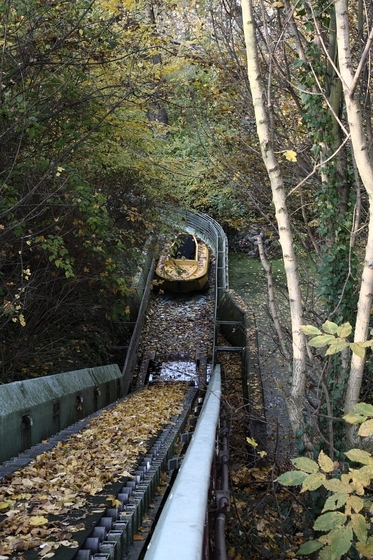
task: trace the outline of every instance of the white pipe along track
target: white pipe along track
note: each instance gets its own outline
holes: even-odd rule
[[[205,523],[212,461],[215,450],[216,434],[219,419],[221,392],[221,377],[220,366],[216,365],[211,378],[197,425],[175,481],[173,485],[148,547],[144,560],[201,560],[203,552],[204,528]]]

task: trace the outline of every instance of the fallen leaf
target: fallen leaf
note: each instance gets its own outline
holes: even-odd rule
[[[250,445],[255,448],[259,445],[258,444],[255,440],[255,439],[248,437],[246,437],[246,442],[250,444]]]
[[[29,524],[34,527],[37,527],[42,526],[48,523],[48,519],[46,517],[40,516],[31,516],[29,520]]]
[[[288,161],[295,162],[297,161],[297,153],[293,150],[288,150],[284,152],[285,157]],[[276,2],[279,4],[281,3],[282,5],[281,7],[283,7],[283,5],[282,2]]]

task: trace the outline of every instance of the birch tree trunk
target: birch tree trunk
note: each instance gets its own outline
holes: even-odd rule
[[[368,238],[365,253],[365,257],[358,303],[354,337],[355,342],[363,342],[367,340],[373,291],[373,164],[369,156],[369,151],[364,131],[362,115],[362,108],[359,102],[356,86],[359,79],[359,73],[354,74],[349,39],[348,0],[335,0],[339,65],[341,74],[352,146],[356,165],[369,198],[369,221]],[[353,353],[345,401],[345,412],[351,412],[355,404],[359,401],[365,358]],[[350,430],[349,437],[351,443],[352,432]]]
[[[273,282],[272,266],[267,257],[265,252],[263,240],[261,235],[258,235],[257,238],[259,255],[261,263],[265,271],[267,280],[267,284],[269,307],[269,312],[273,322],[282,353],[286,361],[290,363],[291,358],[287,348],[278,313]]]
[[[258,137],[260,142],[262,158],[265,164],[270,181],[285,269],[289,297],[292,332],[292,377],[291,390],[287,402],[289,417],[294,433],[299,430],[304,433],[303,401],[305,396],[306,382],[306,353],[304,336],[300,328],[302,323],[302,307],[300,287],[289,217],[286,204],[286,194],[282,174],[273,148],[269,117],[266,109],[263,84],[261,80],[257,44],[254,25],[252,0],[242,0],[241,4],[242,8],[243,22],[247,59],[247,71],[254,107]]]

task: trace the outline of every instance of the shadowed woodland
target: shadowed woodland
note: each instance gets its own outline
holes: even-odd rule
[[[231,250],[247,254],[263,265],[264,305],[277,358],[285,365],[280,389],[287,409],[298,462],[266,467],[276,506],[297,535],[277,548],[285,527],[273,531],[257,520],[255,531],[242,522],[238,540],[230,551],[231,558],[262,557],[245,555],[249,545],[268,558],[252,538],[253,531],[276,543],[276,558],[294,558],[301,541],[312,540],[297,555],[319,553],[319,558],[370,557],[373,547],[369,518],[371,470],[372,415],[371,314],[373,287],[373,185],[371,76],[372,6],[362,0],[335,0],[327,5],[323,0],[235,0],[200,2],[83,0],[48,2],[37,0],[5,0],[0,2],[1,50],[0,61],[0,383],[4,383],[114,362],[122,366],[132,321],[130,303],[133,280],[145,251],[161,251],[157,242],[168,229],[167,219],[179,207],[205,212],[222,224],[229,238]],[[255,474],[240,458],[233,483],[244,486],[250,477],[263,487],[262,474]],[[274,281],[272,259],[283,259],[284,273],[281,282]],[[277,488],[288,494],[289,486],[295,486],[289,508],[281,507]],[[294,529],[299,506],[305,514],[309,530]],[[332,488],[329,478],[337,478],[344,487]],[[277,479],[282,471],[303,473]]]

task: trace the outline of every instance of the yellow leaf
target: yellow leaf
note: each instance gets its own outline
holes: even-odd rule
[[[349,496],[346,502],[346,513],[347,515],[351,515],[351,511],[353,510],[357,513],[358,513],[362,510],[364,506],[364,502],[363,499],[358,497],[359,496],[351,495],[353,496]]]
[[[52,546],[51,546],[47,543],[43,545],[42,548],[41,552],[38,554],[42,557],[46,557],[52,550]]]
[[[323,472],[328,473],[332,472],[334,469],[334,463],[322,450],[319,455],[318,460],[319,465]]]
[[[22,479],[22,482],[23,486],[28,487],[33,487],[34,484],[32,480],[31,479],[27,479],[26,478]]]
[[[301,492],[304,492],[308,490],[312,491],[318,488],[324,483],[326,479],[325,474],[320,472],[316,472],[309,475],[305,478],[302,484],[302,487]]]
[[[350,413],[343,416],[343,418],[347,423],[354,424],[361,423],[367,419],[367,417],[365,416],[359,415],[352,413]]]
[[[297,154],[295,151],[291,150],[288,150],[284,152],[285,158],[289,161],[296,162],[297,160]],[[282,2],[281,3],[282,5]]]
[[[365,347],[363,347],[361,343],[350,343],[350,347],[353,353],[357,355],[358,357],[363,358],[364,358],[365,354]]]
[[[48,519],[46,517],[42,516],[32,516],[29,521],[30,525],[34,527],[37,527],[42,526],[48,523]]]
[[[278,0],[279,1],[275,1],[272,5],[272,8],[284,8],[284,3],[282,1]]]
[[[373,553],[373,538],[369,538],[366,544],[359,542],[356,543],[356,548],[360,554],[367,558],[371,557]]]
[[[258,444],[255,440],[255,439],[247,437],[246,438],[247,443],[249,443],[252,447],[256,448],[258,445]]]
[[[352,486],[357,495],[364,495],[364,486],[357,480],[353,480],[352,482]]]
[[[122,504],[123,503],[114,496],[109,496],[108,499],[111,503],[111,506],[117,508],[121,506]]]
[[[357,481],[363,485],[365,486],[369,486],[371,481],[373,477],[373,470],[372,466],[364,466],[359,469],[350,469],[350,473],[354,482]]]
[[[339,493],[345,493],[350,494],[352,490],[352,488],[350,484],[349,483],[350,478],[351,477],[342,475],[342,480],[336,479],[331,479],[324,481],[324,485],[326,489],[332,492]]]
[[[362,423],[359,429],[358,434],[363,437],[369,436],[373,434],[373,418]]]

